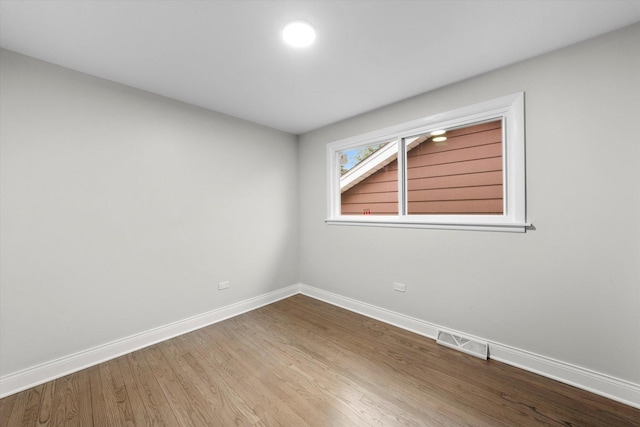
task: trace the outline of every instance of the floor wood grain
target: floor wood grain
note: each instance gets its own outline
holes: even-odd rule
[[[492,360],[484,361],[438,345],[434,341],[304,296],[299,295],[75,373],[0,400],[0,426],[236,426],[527,426],[531,425],[586,426],[640,426],[640,410],[604,398]]]

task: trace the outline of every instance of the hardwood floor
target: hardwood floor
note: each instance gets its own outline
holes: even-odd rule
[[[101,364],[0,400],[0,426],[104,426],[134,425],[203,426],[258,425],[269,426],[512,426],[535,425],[591,426],[640,426],[640,410],[595,395],[492,360],[484,361],[438,345],[431,340],[301,295],[298,295],[265,307]]]

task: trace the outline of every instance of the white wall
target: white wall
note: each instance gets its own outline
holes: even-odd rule
[[[640,23],[619,31],[377,110],[303,135],[300,139],[300,277],[302,283],[470,334],[640,384],[640,126]],[[325,143],[501,96],[525,90],[528,219],[536,228],[524,234],[341,226],[325,226],[326,198]],[[392,291],[392,282],[406,283],[408,291],[403,294]]]
[[[1,243],[0,252],[0,376],[8,374],[277,289],[297,283],[297,144],[294,136],[163,98],[2,50],[0,60],[1,177],[0,224]],[[219,293],[217,283],[229,279],[232,288]]]

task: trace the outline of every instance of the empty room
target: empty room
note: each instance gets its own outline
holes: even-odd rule
[[[640,7],[640,1],[376,0],[60,1],[0,0],[0,427],[48,425],[285,426],[640,426]]]

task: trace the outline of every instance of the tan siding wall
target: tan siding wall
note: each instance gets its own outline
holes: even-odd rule
[[[501,121],[496,121],[447,132],[447,146],[437,146],[429,139],[409,151],[407,157],[408,173],[408,201],[410,214],[503,214],[502,138]],[[397,160],[378,171],[342,194],[342,214],[398,214],[398,187]]]

